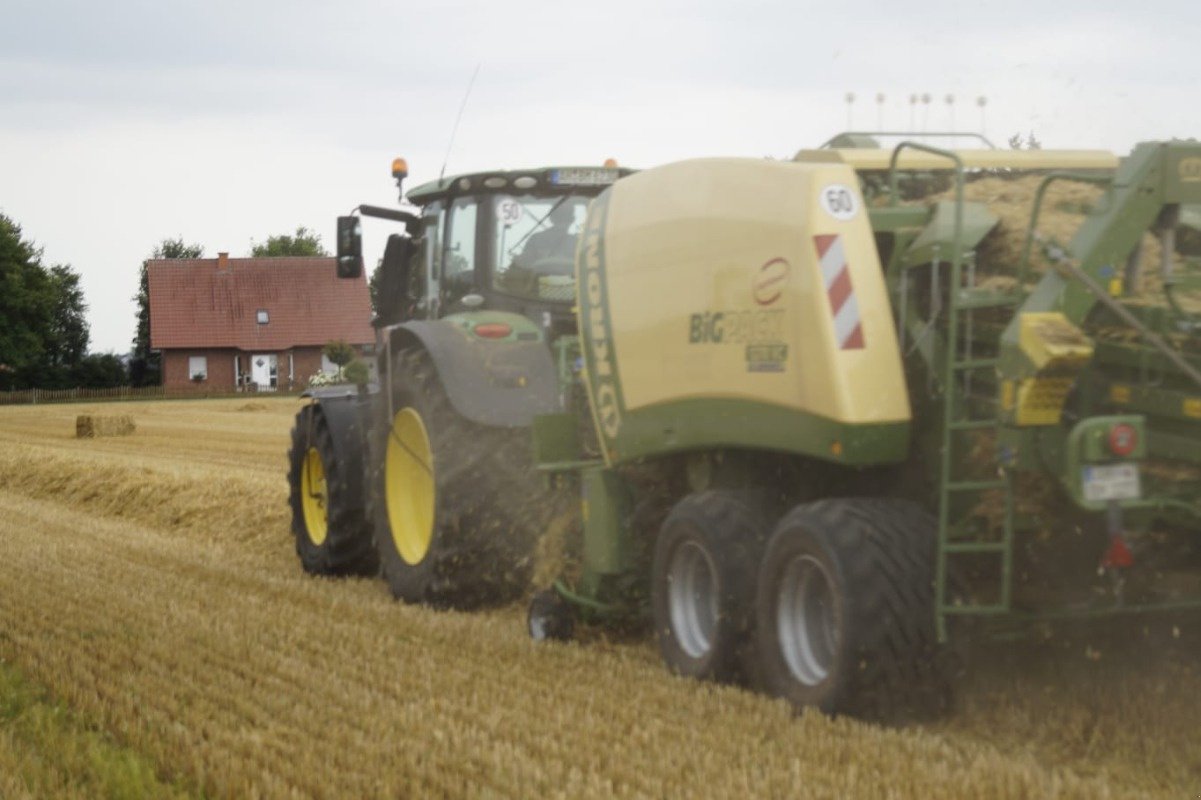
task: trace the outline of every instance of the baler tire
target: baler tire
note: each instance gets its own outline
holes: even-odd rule
[[[574,634],[574,607],[554,589],[550,588],[535,593],[530,601],[527,612],[527,631],[534,642],[550,641],[570,641]]]
[[[418,348],[398,352],[393,370],[393,393],[395,412],[391,421],[383,409],[373,457],[372,517],[382,573],[396,599],[441,608],[471,608],[513,601],[526,590],[533,563],[533,552],[540,530],[542,490],[532,463],[529,429],[485,426],[466,420],[455,411],[428,356]],[[398,446],[417,462],[412,443],[423,444],[430,462],[423,469],[430,476],[432,497],[412,495],[401,501],[406,488],[403,480],[389,488],[389,447]],[[420,518],[422,541],[412,542],[394,534],[389,502],[414,508],[413,498],[430,505],[429,519]],[[397,424],[421,430],[421,436],[405,444],[399,437]]]
[[[889,722],[929,718],[946,712],[950,702],[949,681],[937,646],[934,603],[936,521],[922,509],[909,501],[877,498],[828,499],[795,507],[778,523],[764,554],[758,576],[755,632],[760,688],[799,707],[814,707],[833,715],[843,714]]]
[[[751,641],[750,631],[753,620],[754,579],[765,528],[759,513],[732,492],[711,490],[689,495],[673,507],[656,538],[651,573],[651,600],[653,624],[662,660],[673,673],[698,679],[737,683],[745,677],[745,662]]]
[[[298,412],[292,432],[289,456],[289,499],[296,550],[304,570],[310,574],[326,576],[371,575],[378,571],[378,562],[361,492],[352,489],[345,465],[338,459],[331,432],[321,412],[313,405],[307,405]],[[317,490],[305,484],[320,479],[324,485]],[[313,514],[320,514],[324,519],[312,519]],[[306,493],[309,504],[306,518]]]

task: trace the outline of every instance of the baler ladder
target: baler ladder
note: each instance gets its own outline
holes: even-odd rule
[[[941,642],[947,639],[947,617],[951,615],[987,615],[1007,613],[1010,609],[1014,530],[1014,509],[1011,473],[997,460],[997,476],[984,479],[963,477],[958,458],[964,452],[963,441],[973,433],[992,431],[996,443],[1000,426],[999,409],[994,396],[992,413],[987,416],[973,415],[970,391],[973,374],[998,369],[997,357],[972,357],[973,312],[990,308],[1016,308],[1023,299],[1020,292],[1008,293],[964,285],[963,265],[964,166],[956,153],[918,143],[904,141],[894,149],[890,166],[891,195],[895,204],[898,198],[896,165],[902,149],[911,148],[944,157],[955,163],[956,187],[954,223],[941,358],[936,357],[942,397],[941,445],[938,484],[938,526],[935,597],[937,634]],[[970,598],[956,597],[950,579],[952,561],[975,557],[998,561],[997,597],[989,602],[973,602]],[[976,513],[978,505],[970,500],[1000,491],[1004,503],[1000,530]]]
[[[937,626],[940,640],[947,639],[946,618],[951,615],[979,615],[1002,614],[1010,611],[1014,531],[1013,477],[1010,470],[1003,468],[998,457],[996,478],[964,478],[960,457],[968,450],[964,440],[976,433],[991,432],[995,448],[999,437],[999,407],[994,397],[990,400],[994,410],[988,415],[973,414],[970,394],[972,375],[997,370],[998,357],[977,358],[971,353],[973,311],[990,308],[1015,308],[1020,302],[1020,295],[999,295],[994,291],[962,286],[962,256],[957,247],[951,262],[942,369],[943,421],[941,432],[936,590]],[[952,560],[973,556],[989,556],[998,561],[997,596],[990,602],[974,602],[968,598],[956,596],[950,579]],[[1000,527],[981,520],[972,499],[1000,492],[1003,509]]]

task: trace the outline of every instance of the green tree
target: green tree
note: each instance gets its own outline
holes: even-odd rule
[[[126,385],[128,381],[128,375],[126,367],[118,355],[111,353],[95,353],[85,356],[73,370],[73,385],[85,388],[108,388]]]
[[[54,288],[54,305],[48,341],[48,354],[51,365],[68,368],[76,365],[86,356],[90,335],[86,315],[87,306],[80,283],[80,276],[67,265],[56,265],[50,268],[50,278]]]
[[[43,338],[40,334],[47,324],[50,311],[45,286],[45,274],[40,265],[41,252],[31,243],[23,239],[21,227],[5,215],[0,215],[0,386],[6,389],[21,388],[28,373],[41,359],[43,352]]]
[[[0,389],[16,389],[34,387],[56,388],[70,384],[70,371],[85,355],[88,339],[86,309],[78,275],[67,265],[47,267],[42,264],[42,251],[23,238],[20,226],[7,216],[0,214]]]
[[[1038,150],[1042,149],[1042,144],[1035,136],[1032,130],[1024,140],[1020,132],[1016,133],[1007,140],[1011,149],[1019,150],[1023,149],[1032,150]]]
[[[360,360],[355,360],[348,365],[343,369],[345,381],[361,386],[367,384],[370,379],[370,370],[367,364]]]
[[[323,349],[323,353],[328,360],[338,366],[338,379],[341,380],[343,376],[343,368],[348,364],[355,360],[356,356],[354,348],[345,341],[337,340],[326,343]]]
[[[90,336],[86,315],[87,306],[80,283],[80,276],[67,265],[56,265],[44,269],[46,276],[45,292],[50,311],[44,329],[39,332],[42,338],[42,355],[35,374],[29,375],[26,384],[41,388],[62,389],[74,387],[74,370],[86,355]]]
[[[373,314],[378,317],[382,316],[381,310],[384,280],[382,266],[382,259],[378,259],[376,268],[372,272],[368,280],[369,296]]]
[[[137,304],[137,325],[129,371],[131,383],[136,386],[159,385],[161,375],[161,367],[159,354],[151,352],[150,342],[149,288],[147,266],[144,260],[140,270],[139,288],[133,299]],[[149,260],[172,259],[194,259],[203,257],[203,247],[198,244],[187,244],[181,237],[163,239],[154,249]]]
[[[330,255],[322,245],[320,235],[304,226],[299,226],[294,235],[283,234],[275,236],[269,236],[265,243],[257,244],[252,240],[251,245],[251,256],[256,257],[309,256],[323,257]]]

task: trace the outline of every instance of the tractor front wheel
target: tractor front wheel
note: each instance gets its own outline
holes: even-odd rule
[[[289,459],[289,502],[292,513],[292,526],[297,552],[304,570],[314,575],[365,575],[375,573],[378,564],[364,507],[364,499],[347,472],[355,466],[343,463],[338,457],[330,429],[318,406],[308,405],[301,409],[294,424]]]

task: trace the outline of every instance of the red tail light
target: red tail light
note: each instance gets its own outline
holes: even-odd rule
[[[1124,422],[1111,427],[1108,437],[1109,448],[1113,454],[1122,457],[1128,456],[1136,450],[1138,443],[1138,434],[1134,427]]]
[[[476,335],[482,338],[496,339],[505,338],[511,335],[512,329],[509,324],[493,322],[494,323],[480,323],[474,326],[473,331]]]

